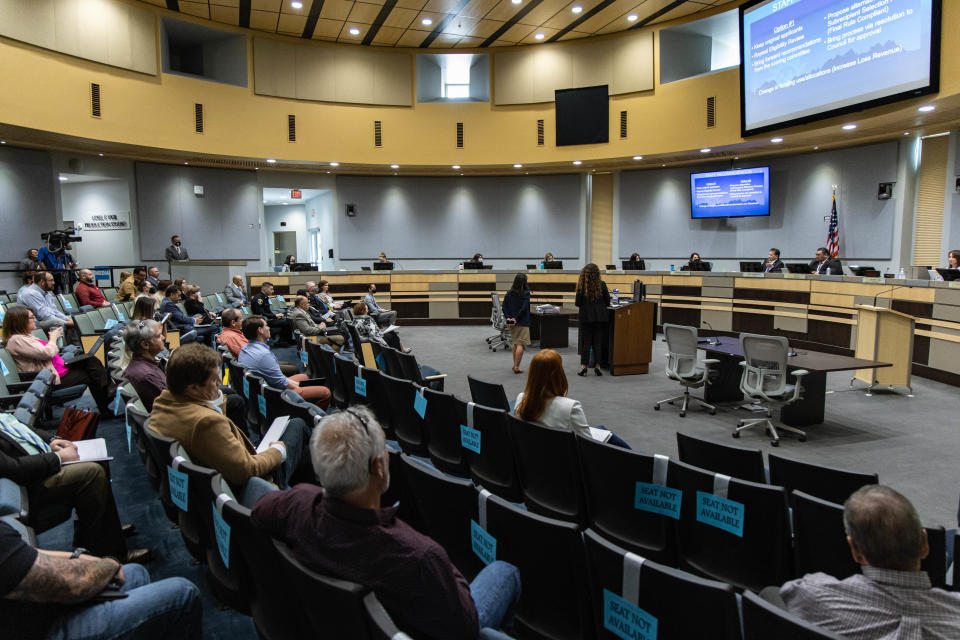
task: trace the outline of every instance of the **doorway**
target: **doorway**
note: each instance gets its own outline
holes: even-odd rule
[[[281,266],[288,255],[297,255],[297,240],[295,231],[284,231],[282,232],[273,232],[273,241],[274,251],[273,262],[274,266]]]

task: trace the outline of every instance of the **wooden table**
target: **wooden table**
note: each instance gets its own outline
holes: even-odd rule
[[[788,371],[804,369],[810,372],[802,378],[802,397],[797,402],[781,407],[779,420],[785,424],[799,426],[822,423],[824,419],[826,376],[828,372],[889,367],[891,363],[875,361],[828,353],[805,350],[796,350],[797,355],[787,359]],[[743,400],[743,395],[739,389],[742,372],[739,362],[745,358],[738,338],[720,337],[700,340],[698,346],[710,356],[720,360],[717,377],[711,376],[713,382],[705,386],[704,398],[709,403]],[[719,345],[709,344],[706,340],[719,341]]]
[[[557,313],[538,313],[534,306],[531,310],[531,341],[539,341],[539,348],[563,348],[569,346],[569,317],[578,315],[578,311],[574,309],[559,308]]]

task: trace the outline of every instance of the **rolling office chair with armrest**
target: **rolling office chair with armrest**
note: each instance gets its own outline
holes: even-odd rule
[[[490,322],[493,328],[500,333],[485,339],[489,346],[490,350],[495,352],[499,348],[509,348],[511,344],[511,335],[504,315],[502,309],[501,301],[498,293],[492,291],[491,295],[492,307]]]
[[[761,402],[767,405],[766,417],[759,419],[741,419],[732,435],[737,439],[741,431],[757,425],[764,425],[768,434],[772,436],[771,446],[779,446],[779,429],[795,433],[801,442],[806,441],[806,432],[773,420],[771,416],[771,410],[799,401],[802,388],[802,377],[809,372],[800,368],[790,373],[796,379],[794,384],[787,384],[787,368],[786,363],[789,347],[787,339],[781,336],[770,336],[744,333],[739,337],[745,360],[739,364],[744,368],[740,384],[740,391],[749,399]]]
[[[676,400],[682,400],[679,416],[684,417],[691,399],[710,411],[711,416],[716,413],[716,407],[699,398],[691,396],[689,392],[690,388],[700,388],[707,384],[711,365],[720,362],[715,359],[707,359],[699,362],[697,356],[697,330],[693,327],[668,324],[663,324],[663,330],[668,346],[666,376],[678,382],[683,386],[683,394],[657,402],[653,408],[658,411],[662,403],[674,404]]]

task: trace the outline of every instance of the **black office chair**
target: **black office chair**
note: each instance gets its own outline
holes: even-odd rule
[[[845,531],[842,506],[813,496],[795,489],[790,495],[795,543],[795,560],[796,578],[810,573],[823,572],[840,579],[860,573],[859,565],[852,558]]]
[[[308,636],[323,638],[347,638],[359,640],[368,640],[370,636],[363,599],[368,591],[364,586],[353,582],[323,575],[308,568],[300,562],[286,544],[275,539],[273,543],[281,559],[281,568],[286,578],[285,584],[290,588],[289,594],[298,600],[309,629]]]
[[[467,405],[452,394],[434,391],[425,387],[422,392],[427,401],[427,406],[424,419],[424,428],[427,434],[427,447],[430,458],[436,468],[446,473],[465,478],[470,478],[470,470],[466,458],[467,451],[464,447],[461,426],[467,426]]]
[[[252,524],[250,514],[256,497],[277,488],[258,478],[252,478],[236,500],[232,490],[219,473],[211,479],[212,492],[218,496],[217,507],[224,520],[230,528],[230,547],[231,567],[235,566],[234,558],[239,554],[250,577],[248,596],[251,615],[259,637],[269,640],[298,640],[308,634],[308,629],[302,615],[302,610],[295,598],[291,598],[288,590],[277,587],[286,584],[286,578],[281,569],[281,559],[269,535]],[[251,491],[250,483],[263,483],[256,491]]]
[[[515,635],[524,638],[550,638],[554,640],[572,640],[590,637],[591,623],[584,552],[580,528],[574,523],[554,519],[533,513],[491,494],[485,494],[485,503],[486,523],[479,519],[476,523],[496,540],[495,559],[505,561],[518,567],[521,577],[522,593],[515,612]]]
[[[577,445],[573,432],[562,429],[524,421],[508,413],[506,419],[508,432],[514,447],[514,454],[523,491],[525,504],[531,511],[554,518],[585,524],[587,519],[582,482],[578,469]]]
[[[768,457],[771,484],[782,486],[789,492],[797,490],[833,503],[842,505],[853,492],[865,485],[878,484],[879,480],[878,475],[844,470],[785,458],[771,453]]]
[[[676,434],[680,461],[703,469],[756,483],[766,483],[763,455],[761,450],[725,445],[677,432]]]
[[[676,500],[675,492],[668,489],[662,493],[651,493],[665,484],[668,466],[672,463],[664,456],[651,456],[578,435],[577,440],[587,511],[591,527],[614,542],[649,559],[671,566],[676,564],[675,516],[664,511],[664,506]]]
[[[605,624],[618,608],[606,606],[606,600],[616,598],[616,604],[637,606],[656,620],[656,638],[701,638],[713,640],[740,640],[740,624],[735,590],[731,585],[699,577],[637,556],[607,540],[592,529],[584,532],[593,616],[597,640],[623,638],[609,630]],[[633,623],[629,612],[622,617]]]
[[[776,606],[753,593],[745,591],[742,595],[743,640],[844,640],[842,636],[805,621]]]
[[[464,450],[472,479],[475,484],[511,502],[522,502],[524,498],[515,460],[513,448],[506,425],[506,411],[476,404],[472,408],[472,427],[480,432],[480,453],[468,449]],[[471,409],[468,405],[468,423]]]
[[[448,476],[404,454],[401,457],[404,475],[412,493],[415,497],[424,528],[424,532],[440,544],[447,552],[451,560],[468,579],[472,579],[482,567],[480,559],[474,554],[471,544],[471,520],[477,521],[478,514],[476,494],[472,481]]]
[[[414,408],[415,396],[421,392],[412,382],[387,375],[382,375],[382,379],[389,403],[392,411],[394,435],[404,452],[419,456],[429,456],[427,445],[427,434],[423,425],[424,421]]]
[[[681,462],[669,464],[667,486],[683,491],[681,515],[678,524],[678,537],[680,568],[730,583],[737,587],[758,591],[769,585],[781,584],[793,576],[792,544],[788,516],[786,493],[783,488],[729,478],[724,491],[723,477]],[[724,494],[726,499],[718,500]]]
[[[467,379],[473,401],[479,405],[510,411],[511,409],[510,405],[502,384],[486,382],[468,375]]]

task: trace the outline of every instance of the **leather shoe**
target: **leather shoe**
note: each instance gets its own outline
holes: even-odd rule
[[[125,563],[145,563],[151,561],[153,557],[152,551],[148,548],[137,548],[135,549],[129,549],[126,556]]]
[[[137,534],[137,530],[135,525],[131,523],[132,524],[125,524],[121,526],[121,532],[124,537],[130,537]]]

